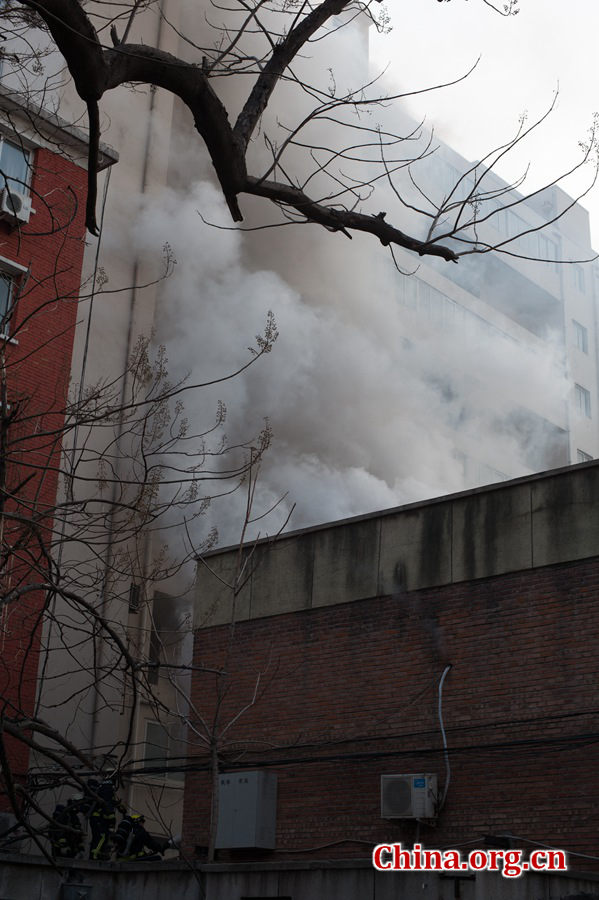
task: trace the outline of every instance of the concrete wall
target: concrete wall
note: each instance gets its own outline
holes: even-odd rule
[[[587,558],[599,552],[599,461],[570,467],[420,503],[305,530],[256,545],[251,578],[236,599],[235,620],[245,620],[483,578]],[[237,548],[209,554],[198,568],[194,623],[196,629],[226,623],[231,618],[232,592],[226,583],[232,583],[238,559]]]
[[[107,868],[76,862],[61,875],[39,860],[20,859],[0,853],[0,897],[4,900],[63,900],[62,885],[68,879],[91,888],[84,900],[162,900],[168,896],[181,900],[270,900],[404,900],[455,900],[535,900],[549,897],[554,900],[599,900],[599,881],[594,875],[531,875],[515,880],[504,879],[499,875],[481,872],[460,880],[431,873],[375,873],[369,862],[308,864],[300,862],[281,865],[200,867],[194,872],[182,865],[168,867],[143,864]]]
[[[166,896],[178,900],[197,900],[202,897],[201,886],[202,874],[191,871],[189,866],[181,864],[149,863],[126,864],[94,863],[70,861],[57,869],[39,857],[31,857],[0,853],[0,900],[63,900],[64,894],[62,885],[71,883],[85,885],[92,889],[87,892],[81,891],[82,900],[163,900]]]
[[[283,900],[455,900],[546,900],[599,900],[599,883],[591,876],[578,878],[536,875],[511,881],[493,874],[481,872],[466,879],[439,876],[435,873],[375,873],[369,862],[362,864],[330,863],[317,866],[300,863],[266,867],[211,867],[206,869],[206,900],[267,900],[274,897]]]

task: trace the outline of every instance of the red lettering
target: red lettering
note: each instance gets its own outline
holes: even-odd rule
[[[461,862],[459,850],[448,850],[444,852],[443,861],[443,868],[446,870],[461,870]]]
[[[568,865],[565,851],[559,850],[548,850],[546,853],[548,859],[546,868],[549,870],[553,870],[568,871]]]
[[[547,865],[547,854],[542,850],[536,850],[531,852],[529,857],[530,867],[537,871],[541,871],[545,869]]]
[[[373,852],[373,866],[379,870],[386,870],[391,869],[393,864],[391,860],[392,852],[394,848],[389,845],[381,844],[376,846]],[[386,860],[384,863],[382,858],[383,854],[386,854]]]
[[[487,864],[487,856],[485,851],[479,850],[473,850],[469,855],[469,866],[473,869],[478,870],[482,870],[486,868]]]
[[[414,844],[412,854],[413,862],[412,866],[414,870],[422,870],[421,851],[421,844]]]
[[[393,844],[393,867],[397,870],[411,870],[411,853],[407,850],[402,850],[401,843]]]
[[[424,869],[433,871],[442,869],[442,855],[440,850],[425,850],[423,852]]]
[[[501,868],[500,864],[503,858],[503,852],[500,850],[490,850],[487,852],[488,864],[488,869],[491,871],[497,871]]]
[[[515,878],[519,877],[522,873],[522,866],[520,865],[521,855],[521,850],[506,850],[504,853],[504,859],[503,876],[510,878],[514,877]]]

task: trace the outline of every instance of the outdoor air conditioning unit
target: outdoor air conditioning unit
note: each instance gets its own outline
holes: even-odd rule
[[[29,196],[11,187],[6,187],[0,191],[0,218],[11,221],[29,222],[31,213],[31,200]]]
[[[381,817],[389,819],[430,819],[436,817],[437,801],[437,775],[429,773],[419,773],[417,774],[381,775]]]

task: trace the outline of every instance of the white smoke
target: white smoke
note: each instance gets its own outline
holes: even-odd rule
[[[285,496],[272,517],[255,525],[263,534],[275,532],[295,503],[291,527],[301,527],[426,498],[467,487],[460,447],[476,448],[472,454],[500,472],[515,476],[528,471],[517,432],[500,429],[509,412],[524,405],[538,408],[547,393],[562,401],[567,387],[551,350],[532,352],[490,330],[478,332],[462,325],[441,328],[411,313],[401,302],[402,277],[381,258],[347,252],[338,237],[314,228],[274,232],[282,272],[288,260],[293,288],[279,274],[249,265],[259,239],[267,245],[266,256],[273,260],[269,231],[247,236],[229,229],[228,213],[216,187],[200,181],[184,192],[168,190],[146,201],[136,231],[139,247],[156,254],[167,237],[177,260],[174,273],[163,285],[158,339],[167,345],[172,377],[189,376],[192,383],[213,379],[237,368],[247,357],[246,347],[261,330],[269,310],[274,311],[280,334],[272,352],[242,375],[218,387],[186,394],[185,405],[194,432],[210,425],[218,398],[230,409],[226,430],[231,442],[254,435],[268,416],[274,432],[274,442],[265,459],[253,513],[259,514]],[[238,540],[243,519],[244,497],[236,495],[213,505],[209,522],[218,526],[222,545]]]
[[[274,312],[280,334],[272,352],[240,376],[216,387],[187,393],[184,402],[194,433],[210,427],[218,399],[230,410],[225,428],[230,443],[248,439],[270,419],[275,438],[262,467],[253,513],[258,515],[284,497],[273,515],[255,524],[255,531],[275,533],[295,503],[290,527],[300,527],[422,499],[530,470],[530,448],[546,439],[542,429],[519,432],[518,411],[529,406],[556,422],[567,391],[558,343],[508,339],[502,333],[499,313],[497,328],[478,328],[462,320],[444,322],[409,308],[405,278],[392,267],[384,249],[371,238],[330,233],[317,226],[287,226],[271,230],[236,231],[198,145],[188,117],[175,108],[170,155],[178,154],[169,176],[171,188],[145,193],[135,229],[137,248],[146,260],[160,257],[162,245],[168,241],[177,260],[173,275],[162,285],[156,324],[156,340],[166,343],[171,375],[195,383],[219,378],[243,364],[254,336],[262,331],[269,309]],[[367,79],[367,29],[359,22],[305,49],[293,71],[305,73],[323,89],[354,90]],[[278,86],[250,149],[251,171],[257,174],[268,167],[269,151],[264,134],[277,146],[314,103],[309,94],[288,83]],[[221,545],[239,540],[246,498],[237,494],[214,504],[195,538],[198,542],[213,523],[219,528]],[[236,77],[215,80],[234,120],[249,89],[250,80]],[[341,123],[320,122],[317,144],[334,148],[357,137],[344,129],[344,113],[334,113]],[[277,212],[264,201],[241,196],[245,227],[276,220]],[[366,211],[388,210],[388,220],[405,226],[405,213],[388,190],[366,202]],[[196,4],[181,4],[181,33],[211,30],[199,21]],[[359,124],[373,126],[381,119],[390,131],[410,126],[393,124],[391,109],[377,108],[371,116],[361,108]],[[294,148],[289,164],[295,179],[314,161],[307,152]],[[353,174],[353,164],[339,159],[338,170]],[[417,270],[419,261],[404,256],[401,263]],[[505,281],[506,295],[521,290]],[[465,259],[460,267],[477,265]]]

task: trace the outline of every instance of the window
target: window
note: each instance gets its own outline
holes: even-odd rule
[[[9,323],[12,305],[13,287],[13,280],[9,275],[0,271],[0,336],[5,336],[9,334]]]
[[[149,642],[148,659],[150,666],[148,670],[148,682],[151,684],[158,684],[159,680],[159,668],[161,660],[161,641],[154,624],[151,627]]]
[[[5,138],[0,138],[0,189],[9,186],[14,186],[16,190],[22,193],[28,193],[30,162],[30,153],[21,146]]]
[[[589,418],[591,417],[591,396],[589,391],[583,387],[575,383],[575,405],[577,410],[580,415],[583,415]]]
[[[140,607],[141,585],[135,583],[131,583],[129,591],[129,597],[128,602],[129,612],[133,613],[137,613]]]
[[[590,461],[594,458],[589,454],[584,451],[577,449],[577,461],[578,463]]]
[[[559,272],[560,247],[557,241],[549,237],[543,233],[538,233],[538,242],[539,250],[538,254],[541,259],[549,260],[554,262],[554,267],[555,271]]]
[[[28,270],[23,266],[4,257],[0,256],[0,337],[6,339],[11,335],[11,320],[18,298],[19,293],[26,283]]]
[[[588,329],[576,320],[572,320],[574,329],[575,346],[584,353],[588,354]]]
[[[572,271],[574,283],[577,288],[580,292],[585,292],[585,275],[584,268],[579,264],[573,264]]]
[[[170,771],[170,766],[178,768],[184,766],[187,757],[186,746],[184,739],[184,727],[180,725],[164,725],[160,722],[148,722],[146,724],[145,742],[143,754],[143,763],[145,767],[167,770],[154,773],[148,773],[160,778],[168,777],[172,779],[181,780],[185,777],[183,771]]]

